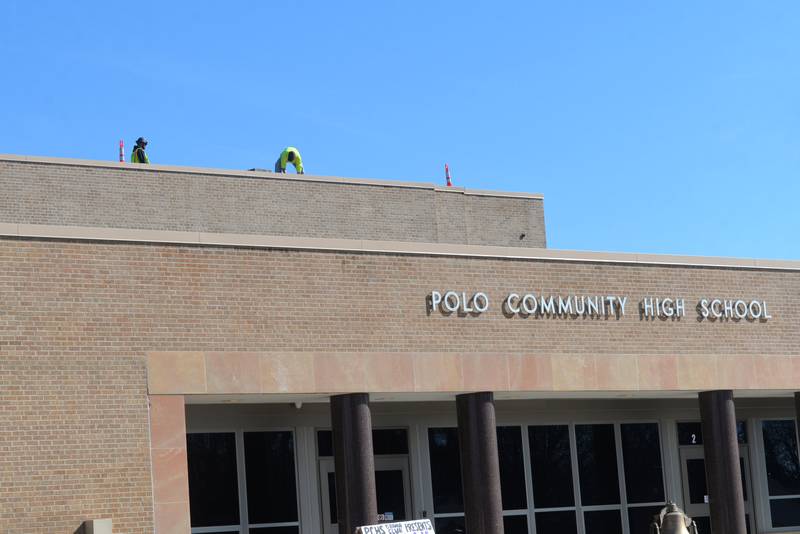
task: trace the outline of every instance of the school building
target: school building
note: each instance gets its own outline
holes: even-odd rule
[[[547,249],[543,196],[401,182],[2,155],[0,167],[0,533],[72,534],[95,520],[111,519],[114,533],[344,534],[363,524],[421,518],[434,520],[437,534],[646,534],[653,515],[672,500],[696,520],[702,534],[800,532],[800,467],[796,424],[800,384],[800,262],[573,251]],[[625,218],[623,205],[607,216]],[[670,229],[653,223],[653,233]]]

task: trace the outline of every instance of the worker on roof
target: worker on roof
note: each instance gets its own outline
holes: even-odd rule
[[[298,150],[294,147],[289,146],[283,150],[275,164],[274,172],[279,173],[285,173],[288,162],[293,164],[298,174],[304,174],[302,159]]]
[[[140,136],[137,140],[132,152],[131,159],[131,163],[137,163],[150,164],[149,159],[145,151],[145,148],[148,143],[148,141],[144,138]]]

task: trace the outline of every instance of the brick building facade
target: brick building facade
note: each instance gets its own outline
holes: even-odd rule
[[[0,167],[0,357],[0,532],[74,532],[87,519],[112,518],[115,533],[266,532],[270,534],[332,532],[370,505],[385,518],[432,517],[439,532],[496,532],[545,534],[555,532],[636,534],[652,510],[673,499],[704,522],[731,525],[742,510],[748,530],[760,532],[800,530],[800,471],[792,395],[800,386],[800,262],[555,251],[546,248],[542,197],[444,188],[432,185],[104,163],[2,155]],[[726,423],[723,411],[702,411],[701,392],[732,393],[742,466],[743,502],[714,486],[733,460],[715,459],[696,472],[697,461],[727,443],[707,429]],[[565,439],[566,475],[572,482],[564,500],[548,504],[539,491],[545,465],[558,463],[540,450],[544,437]],[[517,313],[527,293],[540,299],[618,299],[617,309],[592,314],[569,311]],[[447,465],[446,448],[481,425],[496,424],[499,434],[476,449],[460,446],[460,470]],[[489,301],[483,313],[433,308],[432,294],[469,301],[479,292]],[[346,472],[334,488],[333,470],[358,460],[373,462],[376,474],[366,488]],[[632,450],[655,435],[651,477],[638,481]],[[331,421],[365,411],[372,426],[350,434]],[[683,302],[684,314],[646,314],[654,299]],[[499,465],[497,476],[471,482],[470,469],[484,470]],[[633,494],[658,477],[661,486],[645,500]],[[616,474],[611,502],[595,490]],[[617,466],[608,473],[588,460],[594,455]]]

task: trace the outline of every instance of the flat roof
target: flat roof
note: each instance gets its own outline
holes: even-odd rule
[[[208,175],[292,181],[333,183],[432,190],[437,191],[477,196],[543,199],[543,195],[535,193],[509,192],[474,189],[454,186],[448,187],[426,182],[415,182],[375,179],[322,176],[305,174],[276,173],[261,169],[255,170],[234,170],[154,164],[146,165],[112,161],[92,160],[6,154],[0,154],[0,161],[59,165],[66,166],[101,168],[142,172],[152,172]]]

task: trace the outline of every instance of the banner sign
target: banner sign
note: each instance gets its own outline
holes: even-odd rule
[[[429,519],[391,523],[387,523],[375,525],[361,526],[356,529],[356,534],[435,534],[433,526]]]

